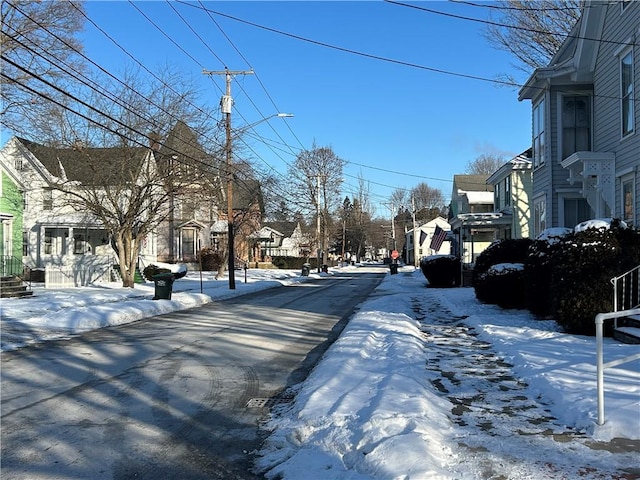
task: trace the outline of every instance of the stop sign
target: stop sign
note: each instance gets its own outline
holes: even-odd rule
[[[399,256],[399,254],[397,250],[393,250],[391,254],[391,256],[394,260],[398,258]]]

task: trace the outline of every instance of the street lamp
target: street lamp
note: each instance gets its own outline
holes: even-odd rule
[[[226,114],[226,153],[227,175],[227,204],[228,226],[228,265],[229,289],[235,289],[235,269],[234,262],[235,258],[234,243],[235,240],[233,222],[233,198],[232,147],[231,124],[231,108],[232,102],[229,95],[222,98],[222,112]],[[293,117],[293,114],[287,113],[276,113],[262,119],[239,130],[237,133],[240,133],[274,117],[279,117],[284,118]]]

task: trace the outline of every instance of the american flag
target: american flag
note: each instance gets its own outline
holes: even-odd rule
[[[430,248],[438,252],[447,236],[447,232],[437,225],[436,224],[435,230],[430,243]]]

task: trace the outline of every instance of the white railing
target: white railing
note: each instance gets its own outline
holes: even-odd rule
[[[613,306],[613,311],[635,308],[640,306],[640,264],[638,266],[621,275],[610,280],[614,287]]]
[[[610,319],[616,319],[622,317],[633,315],[640,315],[640,308],[607,313],[600,313],[595,316],[596,334],[596,349],[597,383],[598,425],[603,425],[605,421],[604,414],[604,369],[613,367],[633,361],[640,358],[640,353],[635,354],[605,363],[604,363],[603,340],[603,329],[604,321]]]

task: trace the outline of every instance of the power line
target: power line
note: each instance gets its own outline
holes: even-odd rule
[[[499,27],[540,34],[551,34],[567,38],[586,40],[597,42],[607,43],[617,45],[629,45],[629,43],[599,38],[584,37],[563,32],[553,32],[521,26],[515,26],[492,21],[490,20],[480,19],[436,10],[412,4],[403,3],[396,0],[382,0],[386,3],[422,11],[429,13],[467,21],[486,24]]]

